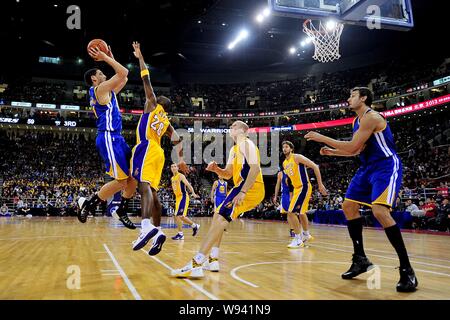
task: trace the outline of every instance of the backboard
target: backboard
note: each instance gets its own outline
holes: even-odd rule
[[[357,25],[366,26],[372,29],[389,29],[406,31],[412,29],[414,25],[411,0],[268,0],[270,8],[274,14],[305,19],[325,19],[329,17],[333,18],[343,23]]]

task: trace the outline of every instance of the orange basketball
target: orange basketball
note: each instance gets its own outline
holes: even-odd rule
[[[89,51],[89,49],[93,47],[98,47],[100,51],[101,51],[109,55],[109,51],[107,43],[104,40],[100,39],[92,39],[94,40],[90,41],[87,47],[88,53]]]

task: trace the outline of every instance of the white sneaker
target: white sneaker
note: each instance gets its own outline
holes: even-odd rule
[[[157,255],[161,250],[162,248],[162,246],[166,240],[166,237],[164,233],[160,230],[159,230],[156,236],[154,236],[153,240],[152,247],[149,251],[148,254],[151,256]]]
[[[157,234],[159,230],[155,227],[145,231],[142,229],[139,235],[138,240],[137,238],[134,242],[133,240],[133,250],[139,250],[145,246],[149,241],[152,238]]]
[[[171,275],[174,277],[181,278],[203,278],[204,276],[202,265],[197,264],[193,258],[192,261],[184,267],[180,269],[175,269],[171,271]]]
[[[287,246],[290,249],[296,249],[303,248],[304,246],[304,244],[302,240],[300,239],[296,239],[294,238],[291,243]]]
[[[302,241],[305,242],[314,240],[314,237],[310,234],[306,235],[302,235]]]
[[[220,267],[219,262],[217,258],[213,258],[209,257],[209,259],[202,265],[203,269],[203,270],[207,270],[213,272],[218,272],[220,271]]]

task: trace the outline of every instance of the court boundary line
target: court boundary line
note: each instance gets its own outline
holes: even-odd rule
[[[106,244],[103,244],[104,247],[106,251],[110,257],[116,268],[121,276],[135,299],[136,300],[142,300],[141,296],[139,294],[134,286],[116,259]]]
[[[221,300],[213,294],[208,291],[195,283],[189,279],[181,279],[188,283],[194,288],[202,293],[212,300]],[[152,256],[149,256],[148,253],[144,249],[140,249],[145,255],[151,258],[170,271],[174,270],[168,265],[167,264],[156,257]]]

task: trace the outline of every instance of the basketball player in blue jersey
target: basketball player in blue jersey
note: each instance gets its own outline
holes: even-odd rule
[[[220,178],[214,182],[211,191],[211,201],[214,205],[214,213],[218,207],[222,204],[226,197],[227,193],[227,188],[228,184],[222,177],[218,177]]]
[[[281,188],[280,214],[287,214],[289,210],[290,203],[292,196],[292,185],[290,182],[290,180],[281,167],[277,175],[277,180],[275,188],[275,192],[273,198],[273,203],[278,205],[278,195]],[[295,236],[294,229],[290,229],[290,237],[292,238]]]
[[[400,265],[400,279],[396,288],[398,292],[412,292],[416,290],[418,282],[410,263],[407,251],[399,228],[389,212],[394,206],[402,181],[402,165],[396,151],[394,138],[386,119],[380,114],[370,108],[373,99],[373,95],[370,89],[363,87],[357,87],[351,90],[351,95],[348,101],[350,107],[357,115],[353,123],[353,136],[351,141],[338,141],[315,132],[310,132],[305,136],[306,140],[311,140],[328,145],[320,150],[320,154],[328,156],[342,156],[346,157],[358,155],[361,161],[361,166],[353,178],[348,188],[344,202],[342,206],[348,222],[348,230],[354,246],[353,262],[349,270],[342,275],[342,279],[351,279],[373,268],[373,264],[369,261],[364,252],[362,232],[363,228],[362,220],[359,211],[361,205],[369,206],[377,220],[381,223],[390,242],[398,254]]]
[[[85,73],[85,81],[90,87],[89,93],[91,106],[97,119],[97,131],[96,146],[105,163],[106,171],[114,180],[104,185],[89,201],[82,197],[78,201],[79,208],[78,213],[78,218],[80,222],[85,223],[89,213],[94,213],[96,206],[111,197],[119,191],[123,191],[122,198],[124,203],[128,203],[128,200],[134,195],[137,184],[129,175],[129,162],[131,155],[131,150],[125,141],[121,134],[122,126],[122,121],[121,114],[119,110],[117,95],[127,83],[128,70],[114,59],[112,53],[108,55],[97,48],[90,48],[89,55],[97,61],[103,61],[110,65],[115,71],[115,75],[108,80],[101,70],[97,69],[91,69]],[[128,229],[136,229],[135,225],[131,222],[126,213],[126,210],[122,210],[119,215],[120,220]]]
[[[159,253],[166,238],[160,227],[162,210],[162,206],[157,194],[165,162],[165,158],[164,151],[161,147],[161,140],[163,136],[168,136],[175,146],[178,159],[178,168],[185,173],[189,173],[189,169],[183,159],[183,150],[180,138],[170,123],[166,110],[170,108],[171,102],[167,97],[161,96],[156,97],[150,81],[150,73],[145,62],[138,42],[133,42],[134,55],[139,61],[141,73],[146,99],[144,107],[144,112],[139,121],[136,131],[137,142],[133,149],[130,164],[132,177],[138,182],[139,192],[141,195],[141,214],[142,218],[141,227],[141,231],[137,240],[133,242],[133,250],[139,250],[145,246],[149,240],[153,238],[153,242],[148,254],[152,256]],[[149,221],[151,216],[153,221]]]

